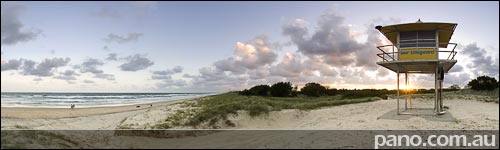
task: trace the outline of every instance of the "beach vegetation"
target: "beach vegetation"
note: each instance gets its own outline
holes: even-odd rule
[[[480,76],[475,79],[471,80],[467,85],[468,86],[473,90],[480,91],[492,91],[498,88],[499,87],[499,83],[498,82],[495,78],[487,76]]]
[[[239,112],[246,112],[250,117],[255,117],[268,114],[272,111],[279,111],[285,109],[289,109],[310,110],[329,106],[333,106],[357,103],[368,102],[379,100],[381,98],[369,98],[343,99],[339,96],[325,96],[315,97],[301,96],[293,97],[249,96],[243,96],[236,93],[227,93],[223,94],[215,95],[203,100],[198,101],[199,109],[193,109],[193,116],[186,117],[187,121],[183,124],[187,126],[198,127],[205,124],[212,128],[217,128],[219,122],[220,122],[229,126],[234,126],[234,124],[229,120],[230,116],[235,116],[239,115]]]
[[[272,88],[268,85],[258,85],[253,87],[248,90],[247,89],[243,90],[240,93],[239,91],[240,95],[251,96],[251,95],[258,96],[268,96],[270,93],[270,88]]]
[[[293,87],[292,86],[291,82],[280,82],[273,84],[270,89],[270,94],[274,97],[287,97],[292,96]]]
[[[311,96],[316,97],[322,96],[327,94],[327,89],[323,86],[317,83],[308,83],[300,90],[301,92],[301,94],[303,94],[307,96]]]

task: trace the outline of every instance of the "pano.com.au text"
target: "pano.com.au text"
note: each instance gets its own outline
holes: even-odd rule
[[[419,147],[496,147],[496,142],[495,144],[496,136],[494,135],[475,135],[471,136],[461,135],[430,135],[426,137],[422,138],[422,136],[418,135],[375,135],[374,144],[374,149],[384,148]]]

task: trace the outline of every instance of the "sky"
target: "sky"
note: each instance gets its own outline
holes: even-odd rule
[[[446,22],[458,24],[450,42],[457,43],[457,63],[445,78],[445,86],[457,84],[463,87],[472,79],[482,75],[499,77],[499,2],[152,2],[1,2],[1,92],[220,92],[245,89],[260,84],[270,84],[282,81],[289,81],[300,87],[309,82],[315,82],[333,88],[379,88],[396,89],[396,74],[376,64],[381,59],[376,56],[380,51],[375,46],[391,44],[374,26],[416,22],[419,18],[424,22]],[[415,88],[433,88],[433,75],[410,74],[410,85]]]

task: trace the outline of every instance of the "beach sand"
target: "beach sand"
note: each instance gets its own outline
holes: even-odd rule
[[[100,107],[78,108],[73,109],[67,108],[47,108],[5,107],[1,107],[1,117],[2,129],[16,129],[20,128],[37,129],[43,130],[47,129],[52,130],[93,130],[100,129],[110,130],[115,129],[123,120],[135,115],[140,114],[154,110],[161,110],[173,106],[177,103],[185,101],[195,100],[198,98],[192,98],[188,99],[184,99],[161,102],[142,104],[118,106]]]
[[[245,112],[241,112],[236,116],[231,116],[229,119],[237,126],[233,127],[226,127],[229,129],[331,129],[335,130],[350,129],[387,129],[391,130],[404,129],[490,129],[499,130],[499,107],[498,103],[464,99],[453,98],[444,100],[444,105],[449,107],[448,112],[452,117],[453,121],[447,120],[442,121],[438,118],[429,120],[424,117],[416,116],[405,117],[404,119],[388,119],[383,117],[384,115],[391,114],[396,110],[396,100],[394,99],[376,101],[367,103],[353,104],[330,107],[307,111],[295,110],[286,110],[270,112],[268,115],[257,116],[252,118]],[[138,109],[136,105],[128,106],[85,108],[78,108],[74,110],[55,108],[2,108],[1,115],[2,129],[14,129],[18,128],[41,129],[80,129],[87,130],[98,129],[117,129],[123,124],[127,124],[127,129],[147,129],[160,121],[165,119],[176,111],[183,108],[180,103],[187,100],[178,100],[158,103],[154,103],[152,108],[147,104],[142,104]],[[416,98],[413,102],[413,106],[417,108],[432,108],[434,101],[428,98]],[[194,101],[200,98],[198,98],[189,99]],[[404,101],[400,101],[403,108]]]

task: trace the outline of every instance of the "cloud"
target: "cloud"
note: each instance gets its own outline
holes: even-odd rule
[[[115,80],[115,76],[111,74],[99,73],[97,74],[96,75],[95,73],[94,78],[103,79],[111,81],[114,81]]]
[[[272,45],[268,40],[267,36],[259,36],[246,43],[237,42],[236,45],[233,56],[225,60],[216,61],[214,64],[217,69],[224,71],[229,71],[235,74],[240,74],[244,73],[248,69],[255,69],[263,66],[270,65],[276,60],[277,54],[271,49]]]
[[[283,35],[290,37],[290,40],[298,47],[298,51],[307,56],[323,56],[327,63],[336,66],[343,66],[350,65],[355,62],[353,53],[363,48],[363,44],[358,43],[350,34],[351,33],[348,27],[343,24],[344,18],[332,12],[326,12],[325,14],[321,15],[317,23],[318,27],[317,30],[310,34],[307,28],[306,23],[303,19],[295,19],[290,21],[285,25],[283,27]]]
[[[462,72],[463,71],[463,67],[459,65],[454,65],[453,68],[452,67],[449,71],[449,73]]]
[[[455,84],[459,85],[463,87],[464,86],[470,81],[471,81],[471,76],[468,74],[464,72],[460,73],[450,73],[445,76],[444,85],[446,87],[448,87]]]
[[[102,60],[91,58],[90,59],[86,59],[80,66],[80,72],[83,73],[87,73],[100,74],[104,73],[104,71],[99,69],[97,69],[105,64],[101,61]]]
[[[321,15],[316,23],[317,27],[314,31],[309,31],[308,24],[305,20],[299,18],[288,21],[282,28],[283,35],[287,36],[293,44],[297,46],[299,52],[310,58],[320,59],[331,67],[353,66],[362,67],[368,70],[375,70],[379,67],[376,63],[378,58],[376,55],[379,51],[376,46],[382,45],[383,41],[382,34],[373,28],[376,26],[373,23],[366,27],[365,34],[367,38],[365,42],[358,42],[357,39],[361,33],[357,32],[351,30],[350,26],[344,24],[344,17],[331,10],[328,10]],[[372,22],[379,23],[389,23],[398,22],[398,19],[392,18],[388,20],[378,19],[372,20]]]
[[[12,45],[16,44],[20,42],[25,42],[36,39],[36,37],[42,32],[40,31],[23,31],[22,29],[24,26],[22,22],[21,22],[19,18],[19,14],[25,10],[25,7],[16,4],[10,3],[4,4],[6,3],[2,3],[1,8],[1,45]]]
[[[94,82],[96,81],[89,80],[84,80],[83,83],[90,84],[96,83]]]
[[[54,74],[55,69],[61,67],[65,66],[69,63],[71,59],[69,58],[53,58],[51,59],[44,59],[41,63],[37,64],[37,63],[31,60],[24,60],[23,62],[23,66],[21,67],[22,71],[21,73],[24,75],[31,75],[43,77],[53,76]]]
[[[111,74],[105,74],[103,70],[100,69],[100,67],[104,65],[104,62],[102,60],[91,58],[84,60],[84,62],[80,65],[75,68],[79,68],[81,73],[90,73],[94,74],[94,78],[101,79],[110,80],[108,81],[113,81],[115,80],[115,76]]]
[[[116,53],[111,53],[107,55],[109,56],[105,59],[108,61],[117,61],[118,60],[117,55]]]
[[[476,43],[471,44],[467,45],[461,51],[463,55],[468,55],[472,62],[471,62],[467,64],[467,68],[471,69],[476,76],[483,75],[495,76],[498,77],[499,73],[498,56],[496,59],[491,57],[491,55],[488,55],[487,51],[483,48],[478,47]]]
[[[176,80],[172,79],[164,79],[166,80],[162,80],[162,82],[156,84],[157,88],[161,89],[174,88],[182,87],[187,85],[189,84],[185,81],[180,79]]]
[[[73,80],[77,80],[76,76],[80,76],[79,74],[72,70],[67,70],[64,72],[59,73],[59,75],[52,78],[57,79],[64,80],[71,84],[74,84]]]
[[[144,56],[143,55],[135,54],[136,55],[129,56],[125,58],[126,61],[128,61],[120,66],[120,67],[122,71],[130,71],[134,72],[136,71],[143,70],[153,65],[155,63]]]
[[[156,75],[172,75],[178,73],[182,73],[183,69],[183,67],[179,66],[177,66],[171,69],[168,69],[164,71],[154,71],[153,74]]]
[[[151,78],[153,80],[160,80],[161,82],[156,84],[156,87],[160,89],[172,88],[185,86],[185,85],[189,84],[187,82],[181,79],[172,79],[172,75],[182,73],[183,71],[183,67],[179,66],[176,66],[176,67],[162,71],[153,71],[152,74],[153,74]]]
[[[273,75],[284,77],[296,77],[300,76],[302,72],[305,68],[302,62],[301,63],[301,58],[296,54],[287,53],[284,57],[280,63],[270,68],[270,72],[272,76]]]
[[[112,43],[114,42],[122,44],[122,43],[137,42],[141,36],[142,37],[145,34],[141,33],[131,32],[133,33],[129,33],[126,35],[122,35],[124,36],[113,34],[114,33],[108,34],[108,36],[103,40],[108,43]]]
[[[22,64],[22,61],[20,60],[10,60],[6,62],[2,62],[1,65],[1,71],[4,72],[2,71],[14,70],[18,70]]]

